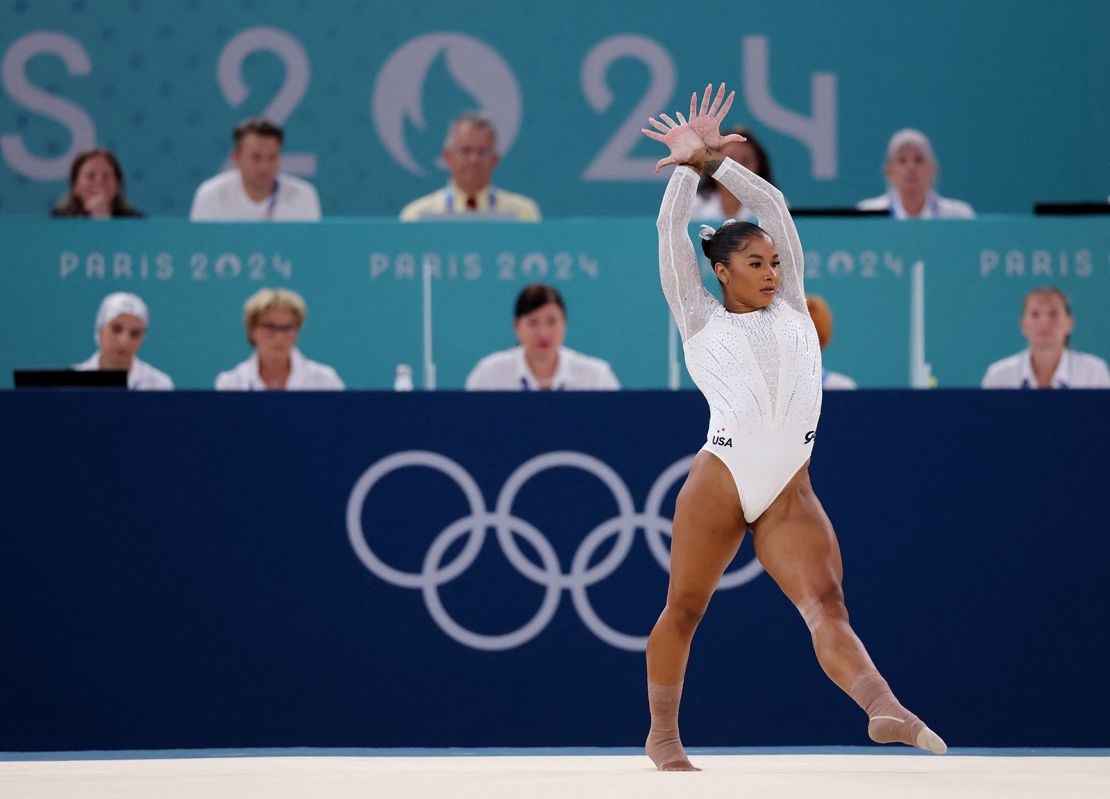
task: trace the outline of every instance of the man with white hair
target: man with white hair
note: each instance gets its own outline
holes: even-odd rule
[[[97,314],[94,329],[94,337],[99,349],[87,360],[74,366],[77,371],[112,370],[127,370],[127,388],[134,390],[169,390],[175,388],[169,375],[138,359],[137,353],[142,343],[149,324],[149,311],[143,300],[135,294],[123,292],[114,292],[103,299]]]
[[[889,189],[885,194],[858,202],[859,210],[886,211],[893,217],[899,219],[919,218],[972,219],[976,215],[969,203],[939,196],[934,188],[939,166],[928,138],[920,131],[908,128],[896,132],[888,145],[884,170]]]
[[[493,187],[491,183],[492,175],[500,159],[496,142],[496,132],[490,120],[480,114],[466,113],[451,122],[441,156],[451,175],[447,187],[415,200],[404,207],[400,215],[400,221],[416,221],[432,219],[503,219],[521,221],[539,221],[541,217],[538,205],[531,198]]]

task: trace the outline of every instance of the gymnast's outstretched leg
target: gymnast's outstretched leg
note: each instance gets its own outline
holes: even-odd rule
[[[696,770],[690,763],[680,740],[678,726],[678,713],[684,675],[694,633],[723,574],[739,548],[746,528],[735,484],[723,463],[711,454],[703,452],[696,457],[689,476],[677,499],[672,534],[670,575],[666,605],[649,637],[647,647],[647,672],[651,728],[645,746],[648,755],[660,770]]]
[[[752,527],[756,553],[763,566],[798,609],[810,630],[814,648],[821,666],[829,677],[868,713],[868,734],[877,743],[900,742],[940,754],[947,748],[943,740],[900,704],[872,662],[865,648],[850,626],[841,585],[843,573],[839,546],[833,529],[810,483],[807,463]]]

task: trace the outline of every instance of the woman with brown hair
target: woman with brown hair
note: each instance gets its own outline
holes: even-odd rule
[[[692,209],[691,218],[695,220],[709,220],[720,221],[728,218],[755,223],[756,219],[751,209],[745,207],[740,200],[710,176],[702,175]],[[743,140],[729,141],[722,146],[722,152],[729,158],[753,172],[772,185],[776,185],[768,152],[752,131],[745,126],[735,126],[727,131],[727,135],[739,135]]]
[[[95,148],[80,152],[74,159],[70,171],[69,185],[66,195],[52,208],[51,215],[55,217],[85,217],[102,219],[116,217],[142,217],[142,213],[129,204],[126,197],[124,176],[119,161],[108,148]]]
[[[986,371],[981,384],[983,388],[1110,388],[1110,373],[1106,361],[1092,354],[1072,350],[1069,345],[1075,322],[1067,296],[1057,287],[1045,286],[1028,291],[1023,301],[1020,329],[1030,346],[1025,350],[991,364]]]

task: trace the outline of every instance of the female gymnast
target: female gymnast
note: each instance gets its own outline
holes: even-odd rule
[[[849,624],[842,588],[842,564],[836,535],[809,481],[808,466],[820,411],[822,366],[818,337],[807,310],[803,286],[804,257],[799,238],[780,191],[722,154],[722,145],[739,137],[720,135],[720,124],[735,97],[721,85],[714,98],[708,86],[698,107],[696,92],[691,99],[690,120],[662,115],[642,132],[671,150],[656,166],[677,165],[665,191],[658,220],[661,286],[680,332],[688,370],[711,410],[709,440],[696,457],[675,506],[667,603],[646,644],[650,725],[646,752],[659,770],[694,770],[680,742],[677,713],[693,634],[720,579],[750,527],[758,560],[797,608],[810,630],[816,655],[826,674],[868,713],[868,735],[878,743],[900,742],[938,753],[947,751],[944,741],[898,702]],[[720,282],[723,304],[704,288],[687,228],[700,172],[709,174],[754,211],[762,226],[730,220],[717,229],[702,227],[702,246]]]

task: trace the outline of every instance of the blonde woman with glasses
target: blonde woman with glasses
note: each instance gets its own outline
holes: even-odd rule
[[[290,290],[264,288],[252,295],[244,305],[244,323],[248,342],[255,350],[249,358],[230,370],[219,374],[215,382],[216,390],[340,390],[346,387],[333,368],[306,358],[295,346],[307,314],[306,304],[300,295]]]

